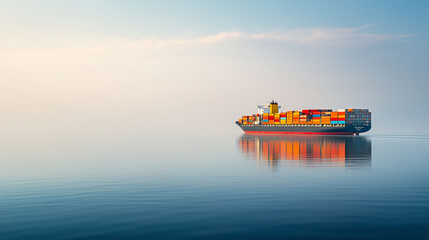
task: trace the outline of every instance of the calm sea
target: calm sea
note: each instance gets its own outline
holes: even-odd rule
[[[0,239],[183,239],[347,239],[429,239],[429,136],[386,135],[338,137],[274,136],[258,136],[174,137],[166,135],[155,139],[126,141],[105,139],[101,141],[66,142],[54,144],[36,143],[22,146],[18,143],[0,146]]]

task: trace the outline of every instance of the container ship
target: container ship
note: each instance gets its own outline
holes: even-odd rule
[[[258,113],[240,118],[236,123],[246,134],[305,134],[328,135],[357,135],[371,130],[371,112],[367,109],[338,109],[336,112],[331,109],[310,109],[294,111],[279,112],[280,107],[277,102],[273,101],[269,104],[263,105],[257,105]]]

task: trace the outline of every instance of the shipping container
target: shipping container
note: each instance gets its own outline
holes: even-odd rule
[[[321,124],[327,125],[325,124],[330,124],[331,119],[330,116],[322,116],[321,119]]]

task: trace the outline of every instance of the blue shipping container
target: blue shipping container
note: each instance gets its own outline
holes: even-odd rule
[[[331,121],[331,124],[338,124],[338,121]]]
[[[338,121],[338,124],[345,124],[345,121]]]
[[[316,114],[318,115],[313,115],[313,117],[320,117],[320,114]]]

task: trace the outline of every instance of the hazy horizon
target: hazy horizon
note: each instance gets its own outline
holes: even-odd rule
[[[286,110],[313,108],[369,108],[373,115],[373,129],[367,134],[404,134],[429,133],[426,120],[429,116],[428,107],[428,52],[427,2],[373,1],[346,2],[342,1],[311,2],[273,1],[265,3],[254,1],[183,1],[78,1],[68,2],[46,1],[1,1],[0,16],[1,35],[0,42],[0,92],[4,140],[17,139],[30,142],[36,139],[54,141],[70,139],[116,137],[129,138],[145,136],[156,138],[156,134],[239,135],[240,129],[233,124],[241,116],[257,112],[254,106],[275,99]]]

